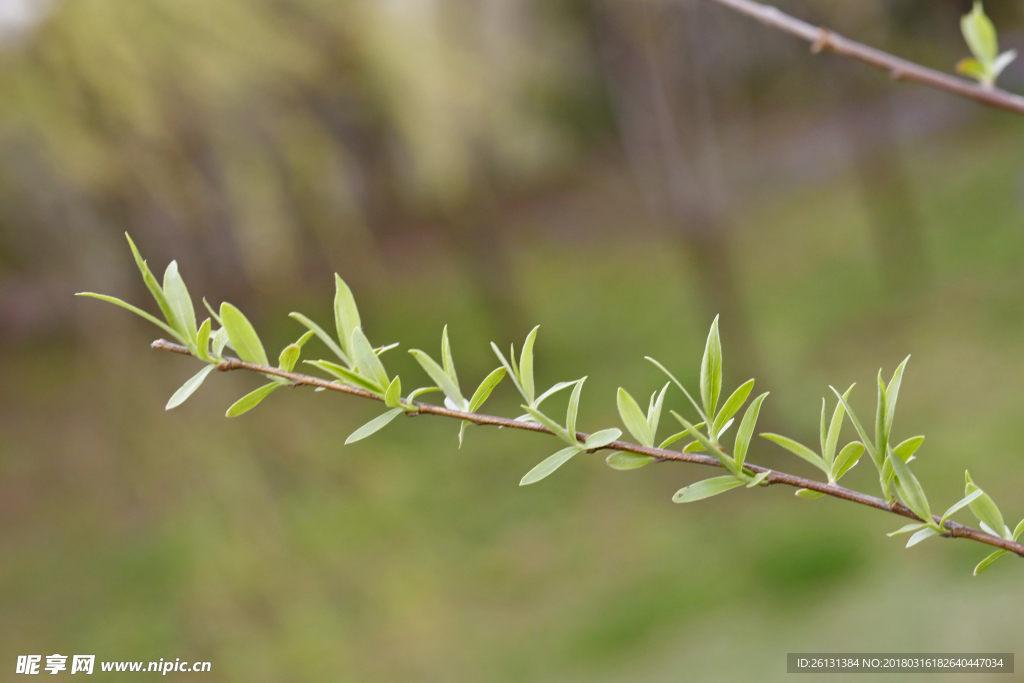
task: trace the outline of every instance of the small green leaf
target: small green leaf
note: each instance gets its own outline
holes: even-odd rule
[[[564,464],[572,457],[582,451],[575,447],[569,447],[561,450],[550,456],[536,466],[521,479],[520,486],[528,485],[544,479]]]
[[[755,384],[755,379],[750,379],[735,390],[727,400],[714,420],[714,431],[716,435],[722,435],[724,424],[737,413],[750,394]]]
[[[647,422],[649,426],[652,437],[656,437],[663,408],[664,400],[668,388],[671,383],[666,383],[660,392],[652,395],[647,416]]]
[[[250,322],[238,308],[224,301],[221,305],[220,314],[232,347],[243,361],[265,366],[269,365],[268,359],[263,346],[256,332]]]
[[[713,418],[717,406],[722,384],[722,352],[719,331],[718,317],[717,315],[712,324],[707,340],[701,367],[700,382],[701,395],[705,414],[709,418]]]
[[[906,547],[910,548],[924,540],[931,537],[940,535],[939,531],[931,527],[926,526],[925,528],[915,533],[907,542]]]
[[[887,453],[888,445],[888,435],[884,428],[886,409],[886,388],[881,377],[881,371],[880,369],[877,379],[878,386],[875,433],[875,445],[878,450],[878,453],[883,455]]]
[[[421,387],[414,390],[407,396],[407,401],[410,402],[414,401],[417,397],[423,394],[437,391],[441,391],[439,387]]]
[[[979,489],[978,489],[966,496],[949,508],[941,517],[940,526],[944,524],[951,516],[964,507],[968,505],[982,495],[985,493]]]
[[[614,441],[620,438],[622,434],[621,430],[614,428],[608,428],[591,434],[584,442],[584,448],[587,450],[598,450],[604,448]]]
[[[878,454],[871,442],[867,434],[856,415],[844,397],[835,388],[830,385],[830,389],[832,390],[843,405],[861,440],[880,473],[884,463],[884,457],[879,459]],[[855,385],[855,384],[846,391],[847,396]]]
[[[884,423],[884,428],[887,439],[891,431],[894,419],[894,414],[901,384],[905,368],[910,358],[909,354],[900,364],[894,374],[885,392],[885,407],[886,411]]]
[[[271,382],[247,394],[234,403],[226,412],[226,417],[236,417],[250,410],[260,403],[263,399],[275,390],[283,385],[277,382]],[[222,318],[223,316],[223,307],[222,309]]]
[[[1021,535],[1024,534],[1024,518],[1018,524],[1013,533],[1012,537],[1015,542]]]
[[[529,402],[529,399],[523,389],[519,379],[518,372],[515,371],[510,363],[502,353],[495,343],[491,341],[491,348],[499,360],[502,365],[507,371],[511,378],[514,385],[526,401]]]
[[[920,447],[925,439],[924,435],[919,435],[905,440],[891,450],[897,454],[905,462],[909,462],[916,452]],[[887,459],[883,467],[882,474],[886,482],[892,481],[895,474],[892,468],[892,464]]]
[[[999,55],[994,61],[989,70],[993,83],[1001,74],[1006,67],[1016,59],[1017,55],[1016,50],[1009,50]]]
[[[714,444],[703,434],[698,431],[695,426],[691,424],[674,411],[670,411],[673,416],[685,427],[693,438],[697,441],[701,443],[704,448],[718,459],[725,469],[735,476],[740,476],[740,469],[734,460],[726,454]]]
[[[803,488],[796,491],[795,494],[798,498],[799,497],[806,499],[815,499],[823,497],[825,494],[821,492],[810,489]]]
[[[211,320],[207,317],[198,330],[196,344],[197,355],[201,360],[210,361],[212,360],[209,353],[209,344],[211,332]]]
[[[334,303],[334,310],[337,334],[345,354],[354,359],[355,355],[354,351],[351,347],[351,341],[354,330],[361,328],[361,321],[357,306],[351,291],[347,284],[335,273],[336,293]]]
[[[212,349],[212,357],[219,359],[223,356],[223,351],[229,340],[226,328],[220,327],[213,336]]]
[[[470,399],[468,411],[475,413],[484,403],[492,392],[505,376],[507,370],[503,367],[499,367],[492,371],[481,383]]]
[[[130,246],[133,256],[143,278],[144,282],[157,303],[162,313],[169,324],[174,327],[175,316],[160,285],[152,272],[149,268],[147,262],[143,260],[135,244],[126,231],[125,235]],[[184,343],[184,334],[180,338]]]
[[[174,315],[174,321],[178,324],[171,323],[178,330],[194,345],[197,335],[197,328],[194,307],[187,289],[179,273],[176,261],[172,260],[167,267],[164,276],[163,289],[169,305]]]
[[[211,364],[206,366],[195,375],[185,382],[171,397],[166,405],[165,410],[170,410],[176,407],[182,403],[194,393],[201,385],[205,379],[216,367],[216,365]]]
[[[617,393],[617,404],[620,417],[631,435],[643,446],[653,447],[653,435],[646,419],[639,406],[633,398],[624,388],[620,387]]]
[[[837,482],[851,469],[858,463],[865,450],[863,444],[859,442],[851,442],[842,449],[833,464],[833,481]]]
[[[390,408],[402,408],[401,399],[401,379],[396,375],[387,388],[384,395],[384,401],[386,406]]]
[[[978,564],[974,570],[973,575],[977,576],[985,571],[997,560],[1004,555],[1008,554],[1008,551],[1000,549],[986,557]]]
[[[734,488],[741,486],[746,482],[731,475],[727,475],[704,480],[680,489],[671,499],[676,503],[686,503],[693,502],[723,493]]]
[[[460,425],[460,429],[458,437],[459,447],[461,449],[464,439],[464,435],[466,428],[472,424],[469,420],[462,420]]]
[[[906,533],[914,532],[925,528],[929,528],[927,524],[919,523],[910,523],[893,532],[888,533],[887,536],[892,537]]]
[[[567,430],[542,412],[524,405],[522,407],[534,420],[548,429],[554,434],[574,448],[582,448],[580,442],[576,439],[575,435],[570,435]]]
[[[983,83],[988,82],[991,77],[990,73],[983,64],[973,57],[960,59],[955,66],[955,71]]]
[[[362,330],[358,327],[352,330],[349,348],[357,369],[361,375],[369,378],[380,386],[385,387],[391,382],[383,365]]]
[[[187,344],[188,342],[185,337],[176,330],[171,327],[150,314],[128,303],[114,297],[90,292],[80,292],[75,295],[98,299],[119,306],[128,310],[156,325],[183,344]]]
[[[606,460],[607,464],[614,469],[623,471],[628,470],[637,469],[655,461],[654,457],[625,452],[616,451],[610,454]]]
[[[760,436],[773,442],[807,461],[827,474],[831,473],[820,456],[805,446],[787,437],[772,433],[761,433]]]
[[[976,0],[970,13],[963,15],[961,19],[961,28],[963,36],[971,52],[980,63],[987,66],[992,64],[996,58],[998,51],[998,42],[995,27],[984,11],[981,0]]]
[[[1002,515],[998,507],[986,493],[982,492],[982,495],[975,499],[969,504],[972,511],[979,520],[989,526],[998,536],[1008,537]],[[981,489],[971,479],[969,472],[965,472],[965,496]]]
[[[734,445],[734,459],[741,468],[745,460],[749,446],[756,424],[762,402],[767,397],[768,393],[767,391],[756,398],[747,409],[738,429]],[[752,379],[749,385],[753,386]]]
[[[374,352],[377,356],[381,356],[385,352],[398,347],[401,343],[398,342],[374,348]]]
[[[304,325],[310,331],[314,333],[341,361],[351,368],[351,362],[348,356],[336,342],[318,325],[301,313],[295,312],[291,312],[288,316]]]
[[[665,439],[659,446],[659,448],[666,448],[673,443],[689,435],[689,431],[684,429],[683,431],[674,434]],[[705,426],[705,423],[701,422],[694,426],[699,429]],[[693,443],[699,443],[698,441]]]
[[[208,302],[204,296],[202,299],[202,301],[205,307],[208,311],[212,317],[217,323],[218,325],[223,326],[221,319],[219,315]]]
[[[545,399],[566,388],[575,385],[578,380],[566,381],[557,383],[539,396],[534,403],[534,407],[539,407]]]
[[[535,393],[534,370],[534,346],[539,326],[536,326],[528,335],[524,343],[519,365],[519,372],[521,379],[523,388],[527,396],[528,402],[532,405],[536,405],[534,402]]]
[[[279,369],[289,372],[293,370],[300,356],[301,350],[300,345],[292,343],[284,348],[279,355]]]
[[[446,324],[443,329],[442,338],[442,358],[443,368],[450,378],[455,386],[459,388],[459,384],[452,354],[448,332],[448,328]],[[460,392],[461,395],[461,387]]]
[[[823,449],[822,453],[823,459],[830,469],[833,468],[836,450],[845,414],[845,409],[842,402],[838,402],[832,416],[828,429],[827,434],[823,434]],[[852,390],[853,386],[851,386],[844,395],[844,399],[848,399],[849,395]],[[824,400],[823,398],[822,426],[824,430]]]
[[[452,381],[450,377],[441,366],[436,363],[429,355],[419,349],[414,349],[409,351],[428,375],[441,389],[447,398],[461,410],[465,410],[466,406],[465,399],[463,398],[459,389]]]
[[[684,394],[693,406],[704,423],[709,423],[708,417],[698,403],[694,399],[680,381],[659,362],[653,358],[645,356],[646,359],[662,371]]]
[[[751,488],[755,487],[759,485],[771,474],[772,470],[766,470],[766,471],[759,473],[753,477],[747,485],[747,488]]]
[[[389,423],[396,417],[404,411],[400,408],[393,408],[373,419],[356,430],[345,440],[345,446],[365,438],[373,434],[381,429]]]
[[[890,448],[890,459],[897,479],[897,491],[905,504],[923,521],[930,526],[934,525],[926,496],[919,482],[910,469],[909,465],[904,462],[901,457],[891,457],[893,453]]]
[[[318,360],[314,361],[303,361],[331,374],[339,379],[345,384],[364,389],[379,396],[386,388],[379,386],[372,381],[347,368],[332,362],[323,360]]]
[[[566,431],[575,438],[576,432],[576,424],[580,397],[583,384],[588,377],[584,377],[577,381],[568,403],[566,419]]]

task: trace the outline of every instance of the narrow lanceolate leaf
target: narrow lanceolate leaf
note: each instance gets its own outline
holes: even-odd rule
[[[308,330],[307,332],[303,333],[300,337],[294,344],[301,348],[315,335],[314,331]]]
[[[218,325],[222,326],[222,322],[219,315],[213,308],[204,296],[202,299],[204,306]]]
[[[397,375],[391,382],[385,391],[384,398],[385,405],[390,408],[401,408],[401,380]]]
[[[584,448],[587,450],[595,450],[603,448],[607,446],[621,437],[622,431],[616,428],[608,428],[591,434],[584,442]]]
[[[843,421],[845,416],[845,410],[843,402],[837,402],[837,404],[828,427],[827,433],[823,436],[823,448],[822,455],[825,462],[831,469],[834,465],[835,455]],[[849,395],[852,390],[853,386],[851,386],[844,395],[844,399],[848,399]]]
[[[335,320],[338,338],[345,353],[351,358],[355,355],[350,347],[353,331],[361,327],[360,315],[351,291],[348,286],[336,273],[336,293],[334,303]]]
[[[917,531],[921,529],[928,528],[928,524],[918,523],[912,523],[906,525],[895,531],[887,534],[888,537],[894,537],[894,536]]]
[[[165,408],[167,410],[173,409],[182,403],[196,391],[203,382],[209,373],[215,369],[217,365],[211,364],[206,366],[195,375],[188,380],[172,395]]]
[[[658,361],[650,357],[645,356],[646,359],[662,371],[684,394],[694,407],[698,414],[705,423],[709,422],[708,418],[701,406],[695,400],[682,383]]]
[[[945,523],[951,516],[964,507],[968,505],[982,495],[985,493],[980,489],[978,489],[966,496],[949,508],[942,516],[940,523],[940,525]]]
[[[391,382],[384,367],[362,330],[358,327],[352,330],[350,344],[351,355],[360,374],[369,378],[384,388]]]
[[[351,362],[348,356],[336,342],[318,325],[301,313],[295,312],[290,312],[289,316],[303,325],[312,332],[346,365],[351,366]]]
[[[474,393],[469,402],[469,412],[476,412],[484,403],[492,392],[502,380],[506,374],[506,370],[503,366],[494,370],[483,380]]]
[[[582,451],[575,447],[569,447],[561,450],[550,456],[536,466],[521,479],[520,486],[528,485],[544,479],[564,464],[572,457]]]
[[[222,302],[220,311],[221,319],[226,330],[232,347],[242,360],[264,366],[269,365],[268,359],[263,346],[253,326],[239,309],[230,303]]]
[[[213,336],[212,349],[211,353],[213,357],[219,359],[222,357],[223,351],[229,340],[226,328],[220,327]]]
[[[465,402],[458,387],[452,381],[450,376],[429,355],[419,349],[414,349],[409,351],[432,380],[437,384],[448,399],[464,410]]]
[[[628,470],[637,469],[653,462],[655,458],[632,453],[616,451],[609,455],[606,460],[607,464],[614,469],[623,471]]]
[[[975,499],[969,504],[972,511],[978,519],[986,524],[1000,536],[1006,537],[1005,524],[1001,513],[995,502],[983,491],[982,495]],[[969,472],[965,472],[965,496],[981,489],[971,479]]]
[[[773,442],[807,461],[827,474],[830,474],[830,470],[826,466],[820,456],[805,446],[787,437],[772,433],[762,433],[761,436]]]
[[[1000,549],[985,558],[976,566],[973,572],[974,576],[978,576],[985,571],[997,560],[1004,555],[1008,554],[1009,551]]]
[[[658,429],[663,408],[665,396],[670,383],[666,383],[660,392],[652,395],[647,416],[647,421],[651,431],[652,439],[656,436]]]
[[[767,469],[766,471],[759,473],[753,477],[747,485],[747,488],[752,488],[757,486],[763,483],[773,471]]]
[[[888,436],[884,429],[884,423],[886,411],[886,388],[881,377],[881,370],[879,370],[879,374],[877,378],[878,388],[876,412],[875,437],[875,445],[880,458],[884,461],[885,455],[888,451]]]
[[[582,387],[586,377],[584,377],[577,381],[568,403],[566,419],[566,429],[569,434],[575,437],[576,431],[576,425],[579,403]]]
[[[545,399],[566,388],[575,385],[578,380],[566,381],[557,383],[537,397],[534,406],[539,407]]]
[[[994,25],[985,13],[981,2],[976,0],[970,13],[963,15],[961,19],[961,30],[967,45],[979,62],[986,66],[991,65],[996,58],[998,51],[998,40]]]
[[[705,415],[710,418],[714,416],[722,385],[722,354],[720,337],[719,332],[718,315],[712,324],[707,340],[701,367],[700,384],[701,394]]]
[[[803,488],[796,491],[795,494],[798,498],[799,497],[806,499],[815,499],[823,497],[825,495],[823,492],[817,491],[810,489]]]
[[[172,260],[165,271],[163,284],[164,294],[173,313],[175,322],[171,325],[182,332],[194,345],[197,335],[197,328],[194,307],[187,289],[179,273],[176,261]]]
[[[522,387],[518,374],[513,368],[509,361],[502,353],[495,343],[491,341],[491,348],[499,360],[502,365],[507,371],[510,376],[513,383],[525,400],[530,401]]]
[[[851,469],[858,463],[865,450],[864,446],[859,442],[851,442],[842,449],[833,463],[833,470],[832,481],[837,482]]]
[[[581,444],[576,438],[574,434],[570,435],[568,431],[563,427],[546,415],[528,406],[524,405],[522,407],[534,420],[548,429],[554,434],[574,448],[580,448]]]
[[[690,434],[699,443],[709,452],[716,456],[726,470],[736,476],[740,476],[740,469],[732,458],[726,454],[713,443],[693,425],[692,425],[673,410],[671,413]]]
[[[202,360],[212,360],[209,350],[209,345],[211,333],[211,319],[207,318],[200,326],[197,333],[196,347],[198,357]]]
[[[905,368],[911,356],[907,356],[898,367],[893,376],[885,392],[885,407],[886,411],[884,423],[884,429],[887,437],[891,432],[897,400]]]
[[[159,283],[148,266],[147,262],[143,260],[135,244],[126,231],[125,235],[128,241],[136,263],[143,277],[144,282],[157,303],[166,320],[170,323],[174,320],[174,314]]]
[[[522,387],[530,404],[535,405],[534,401],[535,395],[534,368],[534,346],[539,326],[536,326],[528,335],[524,343],[518,369],[522,383]]]
[[[620,387],[617,393],[617,404],[620,417],[631,435],[643,446],[653,447],[653,435],[646,419],[639,406],[633,398],[625,389]]]
[[[321,360],[314,361],[303,361],[335,376],[343,383],[366,390],[377,395],[381,395],[385,388],[351,370],[333,362]]]
[[[283,385],[277,382],[273,382],[263,386],[244,396],[234,403],[226,412],[226,417],[236,417],[250,410],[260,403],[263,399],[275,390]]]
[[[459,384],[452,354],[447,325],[443,327],[442,340],[442,358],[443,368],[457,388]]]
[[[368,437],[381,429],[393,420],[398,415],[404,412],[401,408],[393,408],[373,419],[356,430],[346,439],[345,444],[347,445]]]
[[[933,528],[928,526],[915,533],[908,541],[906,547],[909,548],[931,537],[940,535],[940,532]]]
[[[657,447],[662,448],[666,448],[673,443],[689,435],[689,433],[687,430],[683,430],[668,437]],[[700,426],[698,424],[698,429]]]
[[[897,491],[905,504],[923,521],[930,525],[934,525],[931,515],[929,504],[920,483],[911,471],[909,466],[899,456],[893,457],[894,453],[890,450],[890,459],[897,478]]]
[[[300,356],[301,350],[299,344],[290,344],[281,351],[279,358],[279,369],[289,372],[293,370]]]
[[[752,390],[755,383],[754,379],[750,379],[735,390],[723,405],[722,409],[715,418],[714,423],[714,431],[716,435],[720,435],[723,431],[725,423],[732,418],[739,410],[748,397]]]
[[[90,292],[76,293],[76,296],[83,296],[97,299],[114,304],[132,312],[161,328],[165,332],[176,339],[183,344],[188,344],[187,339],[179,332],[150,314],[128,303],[114,297]]]
[[[880,473],[884,463],[884,457],[879,459],[878,454],[871,442],[871,441],[856,415],[844,397],[835,388],[830,385],[830,389],[832,390],[843,405],[861,440]],[[850,389],[847,392],[848,395],[855,385],[851,385]]]
[[[742,467],[746,457],[751,439],[755,428],[762,402],[767,397],[768,393],[767,391],[756,398],[747,409],[738,429],[734,446],[734,458],[738,466]],[[753,387],[753,379],[748,383]]]
[[[687,503],[697,501],[720,494],[745,484],[743,480],[727,475],[701,481],[681,489],[673,496],[673,503]]]
[[[909,462],[916,452],[920,447],[925,439],[924,435],[919,435],[905,440],[890,450],[905,462]],[[882,474],[887,482],[892,480],[895,474],[892,468],[892,463],[887,460],[884,464]]]
[[[1013,533],[1012,537],[1015,542],[1018,538],[1024,533],[1024,518],[1018,524]]]

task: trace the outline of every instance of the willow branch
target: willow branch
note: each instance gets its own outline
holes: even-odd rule
[[[749,0],[711,0],[752,18],[761,23],[798,37],[810,43],[812,52],[827,51],[857,60],[888,72],[894,80],[913,82],[942,90],[989,106],[1018,114],[1024,114],[1024,97],[993,87],[988,87],[928,68],[844,37],[824,27],[818,27],[786,14],[777,8]]]
[[[768,485],[783,485],[814,490],[833,497],[871,507],[918,521],[924,521],[900,502],[889,503],[882,499],[839,486],[787,474],[746,462],[743,467],[757,474],[770,472],[763,481]],[[293,385],[315,387],[379,401],[384,401],[381,397],[369,391],[322,378],[252,363],[233,358],[225,358],[216,368],[220,371],[244,370],[288,379]],[[487,425],[552,434],[550,430],[539,424],[495,416],[466,412],[417,401],[413,403],[419,412],[409,412],[410,417],[419,414],[433,414],[468,421],[478,425]],[[633,453],[652,457],[660,461],[675,461],[722,468],[720,461],[712,456],[644,446],[621,441],[612,441],[604,449]],[[1024,544],[1012,541],[951,521],[945,521],[943,537],[966,538],[1006,550],[1024,558]],[[159,339],[150,344],[152,348],[186,355],[192,355],[185,346]],[[577,440],[585,441],[590,434],[576,431]],[[933,516],[937,524],[941,518]]]

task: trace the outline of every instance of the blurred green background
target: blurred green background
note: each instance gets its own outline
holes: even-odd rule
[[[194,296],[241,305],[274,354],[303,330],[285,315],[296,309],[327,325],[336,270],[353,286],[371,340],[437,352],[441,328],[448,323],[463,384],[473,385],[496,365],[488,341],[506,348],[539,322],[538,374],[545,385],[586,375],[580,429],[618,426],[613,393],[619,385],[641,398],[662,385],[643,355],[656,356],[695,387],[707,326],[721,312],[728,388],[754,375],[770,396],[759,426],[815,444],[820,397],[855,380],[854,407],[872,414],[874,375],[913,353],[900,397],[897,438],[927,434],[915,468],[937,509],[960,498],[965,466],[1015,523],[1023,513],[1024,166],[1020,120],[829,57],[707,2],[654,3],[623,0],[75,0],[2,0],[0,7],[0,664],[9,681],[17,654],[96,654],[99,660],[208,659],[208,681],[768,681],[785,679],[786,652],[1024,652],[1024,565],[1011,558],[972,579],[983,546],[933,540],[909,550],[885,535],[899,520],[839,501],[795,499],[791,490],[736,491],[696,505],[673,505],[671,494],[709,472],[674,463],[615,473],[597,456],[579,457],[541,484],[519,489],[519,477],[558,447],[550,438],[473,427],[457,450],[457,424],[440,419],[399,420],[371,439],[343,448],[344,437],[380,410],[364,401],[300,390],[276,393],[251,414],[225,421],[222,411],[258,381],[240,373],[213,376],[184,406],[165,414],[165,399],[197,369],[193,360],[148,350],[155,328],[111,306],[70,296],[84,289],[112,294],[154,310],[122,237],[129,230],[157,272],[175,257]],[[969,2],[789,0],[783,9],[945,71],[966,54],[957,25]],[[1017,4],[989,3],[1004,49],[1024,47],[1024,13]],[[814,477],[808,465],[761,441],[749,456],[756,463]],[[426,379],[403,350],[385,357],[411,388]],[[487,408],[516,416],[519,402],[506,381]],[[872,493],[877,478],[862,464],[843,482]],[[1013,64],[1001,82],[1024,90],[1024,65]],[[327,354],[312,341],[306,357]]]

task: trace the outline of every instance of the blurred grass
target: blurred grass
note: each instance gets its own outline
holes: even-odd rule
[[[1020,644],[1021,563],[1004,559],[980,580],[969,575],[985,550],[964,542],[930,542],[909,550],[883,535],[899,523],[879,513],[831,500],[803,501],[786,489],[733,493],[693,506],[672,505],[670,495],[705,471],[662,464],[629,473],[612,472],[595,456],[579,457],[542,484],[518,489],[518,478],[558,445],[537,435],[473,428],[458,451],[457,424],[426,417],[399,421],[367,441],[342,448],[346,435],[380,409],[359,400],[302,391],[277,392],[253,413],[229,422],[220,415],[256,379],[236,374],[213,377],[184,407],[164,414],[164,400],[194,370],[190,360],[147,351],[149,328],[111,308],[84,301],[80,314],[102,322],[102,333],[20,349],[6,364],[0,397],[0,661],[25,653],[95,653],[100,660],[182,658],[213,661],[212,681],[678,681],[782,680],[786,651],[1011,651]],[[857,380],[854,405],[862,416],[872,415],[874,375],[912,353],[895,426],[898,438],[927,433],[916,471],[939,509],[959,498],[965,465],[1015,522],[1020,516],[1024,302],[1021,166],[1016,128],[994,119],[965,132],[919,142],[903,150],[927,229],[927,281],[907,292],[889,292],[880,277],[868,225],[851,178],[841,175],[785,193],[767,193],[737,207],[734,241],[744,292],[765,374],[757,380],[793,437],[814,444],[821,395]],[[540,327],[538,372],[544,384],[590,374],[581,409],[582,430],[617,423],[612,395],[620,384],[639,397],[661,386],[661,378],[641,357],[655,355],[693,386],[707,325],[674,243],[624,228],[595,240],[558,231],[562,213],[540,211],[518,234],[513,259],[525,310]],[[442,324],[450,323],[460,375],[468,386],[493,367],[475,298],[440,249],[402,255],[401,274],[360,300],[373,342],[403,341],[388,361],[405,379],[420,375],[404,349],[418,347],[436,353]],[[808,466],[757,442],[751,460],[811,476]],[[265,321],[274,350],[301,331],[281,310]],[[487,407],[500,414],[516,414],[518,403],[506,383]],[[303,309],[322,322],[329,316],[330,282],[325,280],[321,298]],[[848,484],[872,492],[876,479],[866,463],[849,474]],[[600,191],[583,189],[584,221],[601,212]],[[730,373],[730,339],[724,339],[727,384],[747,379]]]

